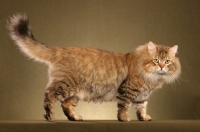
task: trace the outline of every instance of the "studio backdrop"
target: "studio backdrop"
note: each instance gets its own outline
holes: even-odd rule
[[[84,46],[119,52],[133,52],[137,46],[153,41],[154,43],[168,46],[179,45],[178,54],[182,67],[182,73],[180,78],[174,83],[167,85],[153,93],[150,98],[147,111],[152,116],[154,120],[177,119],[200,119],[200,84],[199,82],[200,74],[199,70],[200,66],[200,49],[199,45],[200,39],[200,0],[40,0],[42,1],[34,0],[0,0],[0,92],[0,120],[43,120],[43,114],[45,114],[43,107],[44,90],[48,81],[47,74],[47,66],[29,59],[22,54],[14,43],[10,38],[6,29],[6,24],[9,17],[16,13],[26,13],[30,20],[31,27],[35,37],[39,41],[49,46],[69,47],[76,46]],[[82,115],[84,119],[107,120],[117,120],[116,116],[117,112],[117,102],[111,102],[99,104],[80,102],[76,109],[77,114]],[[61,120],[66,119],[58,102],[56,105],[56,119]],[[133,107],[129,111],[132,120],[136,120],[135,111]]]

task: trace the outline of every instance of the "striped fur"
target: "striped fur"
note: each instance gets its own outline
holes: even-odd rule
[[[97,102],[118,101],[118,121],[131,121],[126,112],[133,103],[139,120],[151,120],[151,117],[146,114],[146,107],[148,98],[154,90],[161,87],[165,83],[170,83],[177,79],[180,73],[181,69],[179,61],[175,55],[177,51],[177,46],[170,47],[153,44],[152,42],[138,47],[135,52],[129,53],[125,53],[111,52],[98,49],[83,47],[60,48],[58,47],[49,47],[35,40],[32,34],[29,24],[27,16],[23,14],[15,14],[10,20],[8,24],[8,29],[12,38],[23,52],[29,57],[38,61],[43,62],[49,66],[49,82],[47,85],[44,97],[44,108],[46,112],[45,118],[50,121],[54,120],[54,105],[56,101],[60,101],[64,112],[68,119],[76,121],[83,120],[81,116],[75,114],[74,108],[77,104],[79,100],[90,102]],[[155,63],[155,59],[159,59],[159,63]],[[166,60],[171,61],[166,64]]]

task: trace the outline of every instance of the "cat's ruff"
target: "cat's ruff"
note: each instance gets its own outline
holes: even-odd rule
[[[77,104],[79,100],[90,102],[96,102],[113,101],[117,100],[118,105],[118,114],[117,116],[119,121],[130,121],[127,111],[133,102],[138,119],[143,121],[147,120],[151,120],[151,117],[146,113],[147,101],[151,93],[156,89],[161,87],[165,83],[170,83],[176,80],[180,74],[181,68],[179,60],[176,56],[178,46],[169,47],[155,44],[152,41],[147,44],[139,46],[134,52],[126,53],[113,52],[84,47],[58,48],[60,47],[49,47],[37,41],[32,34],[27,16],[24,14],[17,14],[10,18],[8,25],[8,29],[12,38],[16,43],[22,52],[29,57],[39,62],[43,62],[49,66],[49,82],[47,85],[44,100],[45,118],[50,121],[54,120],[54,105],[56,101],[60,101],[64,113],[68,118],[69,120],[78,121],[82,120],[81,116],[76,114],[74,108]]]

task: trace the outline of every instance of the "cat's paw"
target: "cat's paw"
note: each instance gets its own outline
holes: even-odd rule
[[[138,120],[143,121],[151,121],[153,119],[148,115],[141,115],[139,119],[138,117]]]
[[[130,119],[128,115],[124,115],[122,116],[118,116],[118,120],[124,122],[130,121]]]
[[[75,122],[76,121],[83,121],[83,120],[82,116],[78,115],[74,115]]]
[[[74,115],[71,117],[69,117],[69,120],[74,121],[83,121],[83,120],[82,116],[78,115]]]
[[[152,120],[150,116],[146,114],[146,111],[138,110],[136,112],[137,117],[139,121],[151,121]]]
[[[44,118],[48,121],[51,122],[55,120],[54,116],[51,116],[51,117],[46,114],[45,116],[44,114]]]
[[[146,115],[144,119],[146,121],[151,121],[153,119],[148,115]]]

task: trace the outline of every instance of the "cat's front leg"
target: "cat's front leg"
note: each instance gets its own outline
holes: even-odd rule
[[[136,108],[136,113],[138,120],[143,121],[151,121],[152,120],[150,116],[146,114],[147,101],[143,101],[141,102],[135,102],[134,105],[135,110]]]
[[[131,87],[121,87],[118,89],[118,93],[119,93],[117,97],[118,99],[118,120],[121,121],[130,121],[130,119],[127,113],[128,113],[128,109],[129,109],[132,103],[132,99],[133,101],[137,96],[139,94],[139,90],[130,88]]]
[[[130,119],[127,113],[129,108],[131,105],[131,104],[130,100],[122,97],[118,97],[118,120],[120,121],[127,122],[125,121],[130,121]]]

